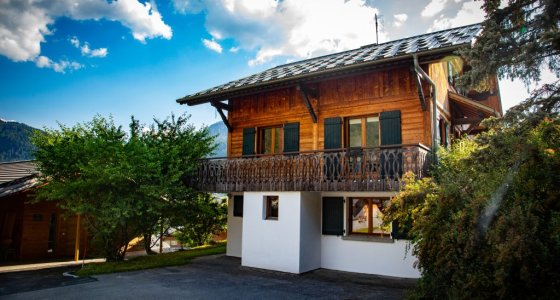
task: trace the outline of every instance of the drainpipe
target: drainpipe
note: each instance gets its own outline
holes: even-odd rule
[[[417,73],[432,86],[432,117],[431,132],[432,140],[431,138],[432,146],[432,153],[435,159],[435,153],[437,145],[436,140],[436,135],[435,128],[436,130],[437,106],[437,93],[436,86],[434,82],[425,72],[419,65],[418,58],[416,54],[413,55],[414,63],[414,68]]]

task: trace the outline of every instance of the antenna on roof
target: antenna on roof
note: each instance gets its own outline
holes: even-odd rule
[[[378,44],[378,18],[376,13],[375,16],[375,23],[376,39],[376,44]]]

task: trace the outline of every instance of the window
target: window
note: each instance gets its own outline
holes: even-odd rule
[[[376,116],[365,117],[351,118],[347,119],[347,147],[374,147],[379,146],[380,142],[379,125],[379,118]]]
[[[265,196],[265,202],[266,214],[265,219],[270,220],[277,220],[279,215],[279,197],[277,196]]]
[[[233,198],[233,216],[236,217],[243,217],[243,196],[241,195],[235,195]]]
[[[283,144],[283,128],[280,126],[276,127],[259,128],[259,154],[274,154],[282,152]]]
[[[387,199],[369,198],[356,198],[352,197],[349,202],[349,225],[351,234],[364,234],[371,235],[390,236],[390,225],[383,226],[382,222],[384,202],[388,201]]]

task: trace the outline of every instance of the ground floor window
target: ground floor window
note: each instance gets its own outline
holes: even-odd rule
[[[277,196],[265,196],[265,197],[266,219],[269,220],[277,220],[279,215],[279,197]]]
[[[355,197],[351,197],[349,203],[349,233],[354,234],[376,235],[383,236],[390,236],[391,230],[390,225],[383,225],[383,210],[389,200],[385,198],[375,198]]]

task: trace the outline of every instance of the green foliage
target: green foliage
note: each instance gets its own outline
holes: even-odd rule
[[[128,243],[133,237],[153,232],[158,224],[164,223],[169,224],[194,206],[196,201],[190,201],[195,195],[189,185],[189,177],[196,168],[199,159],[205,156],[213,150],[213,137],[209,136],[206,128],[199,130],[187,124],[188,117],[171,118],[163,121],[155,120],[154,125],[143,130],[138,121],[132,119],[129,134],[109,120],[97,116],[92,121],[69,128],[61,125],[59,130],[47,130],[34,136],[33,141],[37,148],[36,159],[46,185],[39,189],[39,199],[60,200],[61,206],[72,212],[84,215],[94,245],[103,251],[103,255],[109,260],[123,260]]]
[[[186,218],[180,222],[183,225],[175,233],[175,237],[182,243],[194,247],[203,245],[209,243],[214,235],[225,229],[227,218],[227,206],[224,200],[215,198],[211,195],[207,194],[199,194],[197,198],[196,197],[197,203],[196,209],[190,210],[188,215],[185,215]]]
[[[226,243],[221,243],[214,246],[204,246],[184,251],[169,253],[165,253],[157,255],[143,256],[133,258],[129,260],[117,262],[109,262],[94,264],[89,264],[85,266],[76,273],[80,276],[88,276],[111,273],[124,272],[171,266],[184,265],[190,263],[191,260],[197,257],[220,254],[226,253]]]
[[[34,159],[32,153],[34,148],[29,138],[36,129],[22,123],[12,122],[7,122],[0,119],[0,162],[8,162]]]
[[[460,85],[483,90],[485,80],[489,75],[498,74],[499,78],[518,78],[524,80],[526,84],[539,80],[542,67],[545,66],[559,77],[560,73],[560,2],[553,0],[511,0],[506,7],[499,7],[502,1],[496,0],[485,0],[482,7],[486,13],[486,20],[482,23],[483,31],[472,48],[464,49],[460,52],[472,69],[459,79]]]
[[[463,140],[454,144],[449,153],[443,150],[440,154],[440,163],[436,168],[433,179],[416,180],[409,176],[404,191],[394,198],[386,214],[386,222],[397,220],[403,224],[411,223],[410,233],[413,252],[416,256],[422,276],[412,297],[445,299],[450,298],[560,298],[560,194],[560,119],[559,114],[560,92],[550,85],[533,94],[533,97],[512,110],[504,118],[485,121],[490,130],[471,140]]]

